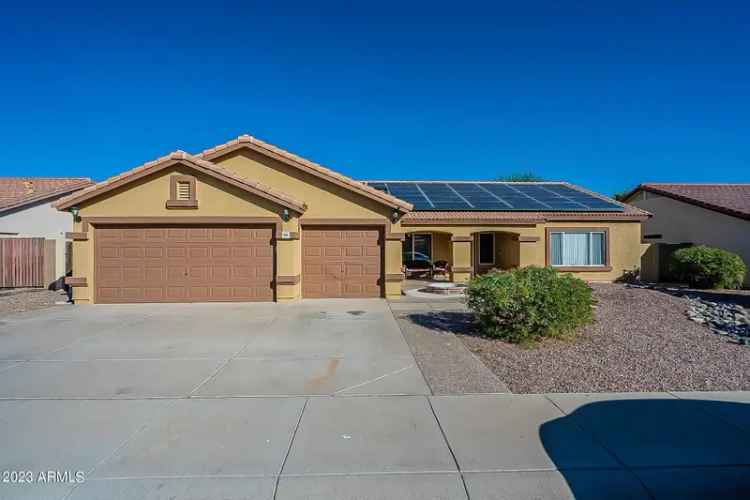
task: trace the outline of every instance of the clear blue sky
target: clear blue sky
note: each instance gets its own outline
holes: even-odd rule
[[[532,171],[551,180],[568,180],[608,194],[645,181],[695,181],[750,182],[750,13],[748,2],[570,2],[416,3],[400,2],[283,3],[279,2],[205,2],[201,5],[123,2],[123,7],[71,6],[66,1],[46,6],[32,2],[18,2],[30,7],[3,6],[0,34],[0,175],[90,176],[99,180],[176,149],[196,152],[246,132],[357,178],[405,178],[487,179],[518,171]]]

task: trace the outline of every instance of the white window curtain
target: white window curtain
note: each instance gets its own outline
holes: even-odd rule
[[[589,265],[589,234],[585,233],[565,233],[563,237],[563,259],[564,265],[573,266],[582,266]]]
[[[551,233],[550,251],[551,250],[551,266],[602,266],[605,262],[604,234],[600,232],[573,232],[569,233],[561,232]]]

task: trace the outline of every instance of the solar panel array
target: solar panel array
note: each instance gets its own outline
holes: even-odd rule
[[[414,205],[415,210],[455,211],[562,211],[585,212],[600,211],[619,212],[623,211],[623,207],[560,183],[457,182],[441,182],[379,181],[367,183],[372,187],[390,194]]]

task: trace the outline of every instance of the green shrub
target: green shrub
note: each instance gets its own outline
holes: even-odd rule
[[[700,245],[679,249],[673,253],[671,262],[672,270],[681,280],[696,288],[724,288],[735,289],[741,287],[747,268],[740,256],[722,249]]]
[[[467,290],[467,305],[474,312],[482,331],[485,335],[502,338],[512,342],[528,342],[543,337],[558,336],[572,331],[579,326],[590,322],[593,317],[592,307],[594,302],[591,289],[583,281],[568,274],[560,274],[550,268],[541,268],[532,266],[507,272],[495,271],[478,276],[471,280]]]

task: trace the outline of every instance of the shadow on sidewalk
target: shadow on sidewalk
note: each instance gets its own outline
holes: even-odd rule
[[[587,403],[574,409],[564,407],[575,398],[560,394],[561,407],[568,415],[543,424],[538,431],[544,448],[567,483],[574,499],[630,498],[639,481],[656,498],[710,498],[714,499],[737,498],[750,499],[750,404],[712,400],[651,398],[619,399]],[[623,466],[635,475],[638,480],[634,482],[626,475],[618,475],[612,472],[566,468],[577,445],[566,438],[566,429],[572,424],[585,430]],[[609,476],[606,481],[600,480],[603,474]]]

